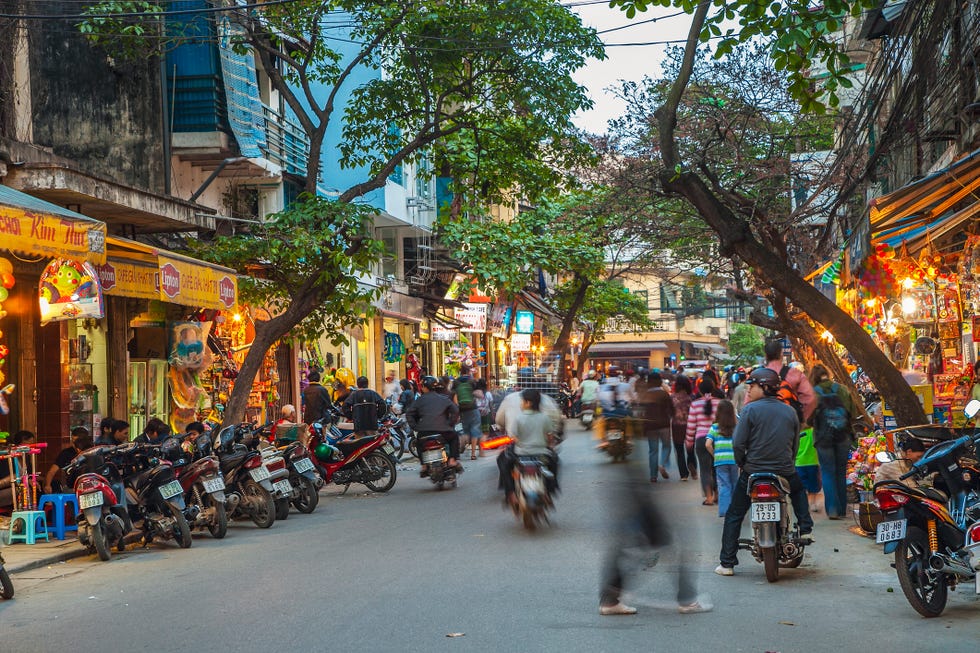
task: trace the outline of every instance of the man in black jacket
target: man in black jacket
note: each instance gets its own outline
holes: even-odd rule
[[[327,416],[327,412],[332,404],[329,391],[324,386],[320,384],[321,376],[318,371],[314,370],[308,374],[309,385],[303,391],[303,401],[304,405],[303,418],[304,422],[308,425],[313,423]]]
[[[432,376],[426,376],[421,379],[421,396],[415,400],[406,412],[406,418],[409,424],[417,433],[420,438],[427,435],[440,434],[450,447],[448,465],[456,466],[459,453],[459,438],[454,427],[459,417],[459,407],[449,397],[439,391],[439,380]],[[420,475],[424,477],[428,474],[427,465],[421,465]]]
[[[360,437],[372,434],[378,430],[378,421],[387,414],[387,402],[376,392],[368,387],[369,381],[367,377],[361,376],[356,379],[357,389],[349,394],[343,404],[344,414],[353,420],[355,434]]]

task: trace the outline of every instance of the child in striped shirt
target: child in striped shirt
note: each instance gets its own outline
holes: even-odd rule
[[[731,502],[733,490],[737,482],[739,471],[735,462],[732,441],[732,437],[736,423],[736,414],[733,403],[727,400],[721,400],[718,404],[714,422],[708,432],[706,438],[706,448],[714,455],[714,469],[718,490],[718,501],[719,517],[724,517]]]

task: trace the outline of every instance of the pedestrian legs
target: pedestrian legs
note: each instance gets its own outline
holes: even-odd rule
[[[648,456],[649,476],[651,482],[656,482],[658,477],[658,470],[660,455],[661,440],[657,435],[657,431],[653,430],[648,432],[647,438],[649,450]]]
[[[686,433],[686,425],[682,424],[673,424],[671,428],[671,435],[676,456],[676,461],[679,475],[682,480],[686,479],[690,476],[688,453],[685,445]]]
[[[714,476],[714,459],[712,454],[706,449],[706,437],[701,437],[696,439],[695,444],[695,449],[697,457],[702,490],[705,497],[706,505],[713,505],[716,500],[716,486]]]
[[[718,489],[718,513],[721,518],[725,516],[731,502],[735,486],[737,482],[739,473],[737,465],[731,464],[717,466],[714,468]]]
[[[748,475],[742,471],[734,487],[731,502],[725,514],[722,538],[722,546],[720,556],[720,563],[722,567],[733,568],[737,563],[738,541],[745,515],[749,509],[751,502],[747,492],[748,484]]]
[[[798,474],[794,474],[786,477],[790,485],[790,496],[800,529],[800,534],[808,534],[812,532],[813,526],[813,521],[809,511],[809,502],[806,490]]]

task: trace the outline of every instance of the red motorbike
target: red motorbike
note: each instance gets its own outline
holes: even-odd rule
[[[125,504],[120,502],[125,498],[120,472],[113,459],[113,454],[117,447],[103,446],[88,449],[77,456],[65,469],[68,478],[74,479],[74,488],[80,510],[77,518],[79,542],[107,562],[111,557],[111,545],[115,542],[120,552],[125,549],[125,535],[133,528]]]
[[[314,460],[319,471],[326,482],[345,486],[345,492],[351,483],[361,483],[374,492],[388,492],[396,482],[397,471],[392,454],[394,450],[388,441],[388,435],[382,431],[374,435],[352,440],[342,440],[331,446],[324,441],[322,432],[314,432],[310,443],[314,454]]]
[[[219,459],[213,454],[210,436],[202,433],[192,440],[188,438],[178,452],[170,458],[182,488],[187,506],[185,516],[192,528],[207,528],[214,538],[221,539],[226,535],[228,523],[226,507],[225,484],[220,469]]]

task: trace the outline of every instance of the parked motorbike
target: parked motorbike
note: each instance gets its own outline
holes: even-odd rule
[[[8,573],[5,568],[5,564],[2,554],[0,554],[0,598],[7,600],[12,599],[14,595],[14,587]]]
[[[418,443],[414,432],[403,415],[396,415],[390,414],[382,420],[380,426],[389,436],[389,441],[393,448],[392,456],[397,460],[401,460],[406,452],[418,459]]]
[[[185,514],[191,528],[207,528],[214,538],[221,539],[226,535],[228,520],[226,508],[225,484],[221,474],[219,459],[213,455],[211,440],[207,434],[202,434],[190,441],[186,441],[179,451],[170,458],[182,487],[187,507]],[[196,516],[192,517],[191,512],[195,512]]]
[[[65,469],[66,477],[75,481],[73,485],[80,512],[76,517],[78,540],[91,553],[96,553],[103,562],[111,559],[111,547],[114,543],[119,551],[125,550],[125,536],[132,530],[132,523],[126,510],[122,476],[114,454],[119,447],[113,446],[99,446],[82,451]]]
[[[231,519],[250,518],[259,528],[269,528],[276,520],[276,509],[272,493],[272,485],[269,472],[263,464],[263,458],[260,452],[249,449],[242,441],[249,433],[248,427],[244,425],[223,427],[214,437],[214,447],[220,462],[220,467],[226,486],[226,509]]]
[[[883,481],[875,485],[875,494],[883,519],[876,528],[876,542],[884,545],[884,554],[895,553],[894,565],[902,590],[910,604],[918,613],[926,617],[937,617],[945,610],[949,589],[961,582],[974,582],[976,592],[980,595],[980,577],[976,574],[980,563],[980,497],[973,488],[975,473],[971,467],[961,464],[961,455],[976,453],[980,441],[980,434],[975,433],[931,446],[899,481]],[[922,477],[934,472],[938,473],[948,497],[934,489],[908,486],[901,481],[915,477]],[[980,401],[971,400],[965,409],[970,420],[980,412]]]
[[[446,443],[442,435],[436,433],[424,434],[419,434],[419,445],[421,457],[421,463],[428,466],[428,476],[440,491],[447,484],[454,488],[457,486],[458,466],[448,466],[448,453]]]
[[[599,446],[614,462],[627,460],[633,449],[633,443],[627,428],[627,423],[625,417],[603,415],[603,439]]]
[[[325,441],[322,431],[312,433],[311,445],[314,455],[314,462],[325,482],[345,486],[345,493],[351,483],[361,483],[374,492],[388,492],[396,482],[397,471],[392,454],[394,450],[388,442],[388,435],[380,431],[374,435],[352,440],[342,440],[331,445]]]
[[[290,500],[292,504],[300,513],[309,514],[316,510],[319,500],[319,489],[323,487],[324,481],[316,469],[310,452],[302,443],[294,441],[288,442],[277,441],[280,453],[286,463],[289,481],[292,487],[297,490],[297,495]]]
[[[565,417],[570,418],[574,417],[574,395],[567,383],[562,383],[557,393],[556,399],[562,414]]]
[[[765,574],[768,582],[777,582],[779,567],[794,568],[801,564],[807,540],[800,537],[798,524],[790,527],[789,483],[785,478],[773,473],[757,473],[749,475],[748,490],[751,499],[750,518],[753,530],[753,539],[739,539],[739,548],[750,551],[754,558],[764,565]]]
[[[517,501],[514,510],[526,530],[534,530],[540,522],[549,522],[547,514],[554,506],[552,495],[555,479],[542,457],[536,456],[519,456],[513,468],[512,473],[515,483],[515,490]]]
[[[180,442],[174,438],[169,438],[160,445],[130,444],[122,446],[115,452],[123,457],[125,490],[127,497],[127,509],[134,524],[139,523],[143,534],[143,541],[148,544],[155,539],[174,539],[181,548],[190,548],[192,541],[189,524],[185,514],[186,510],[193,521],[199,513],[195,506],[188,507],[184,499],[182,486],[176,478],[173,466],[167,458],[175,456],[180,449]]]

